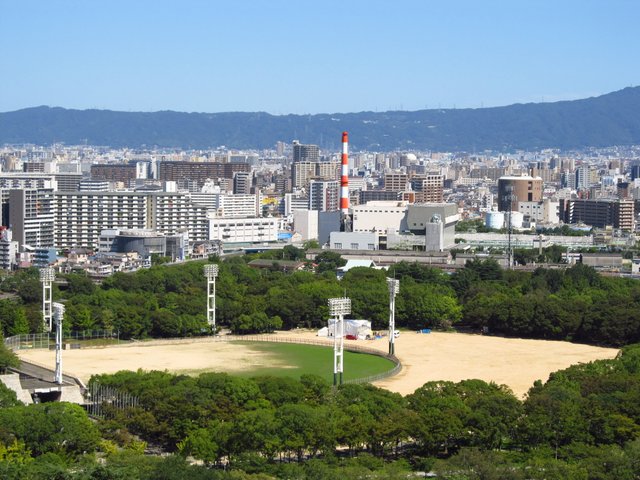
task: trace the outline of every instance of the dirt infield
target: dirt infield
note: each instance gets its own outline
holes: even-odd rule
[[[519,397],[523,397],[536,379],[546,380],[551,372],[582,362],[615,357],[619,350],[554,341],[515,339],[454,333],[419,334],[412,332],[404,332],[396,340],[396,354],[404,366],[396,376],[375,383],[379,386],[403,394],[411,393],[427,381],[438,380],[457,381],[474,378],[508,385]],[[273,364],[274,359],[238,343],[216,342],[209,338],[166,341],[153,341],[106,347],[63,351],[63,370],[76,375],[85,381],[96,373],[113,373],[120,370],[166,370],[177,373],[196,373],[204,370],[234,372],[250,370],[269,361]],[[46,350],[23,350],[18,352],[21,358],[54,367],[55,352]],[[352,341],[356,344],[388,351],[388,339],[371,341]],[[282,332],[278,335],[305,339],[317,339],[314,332]]]

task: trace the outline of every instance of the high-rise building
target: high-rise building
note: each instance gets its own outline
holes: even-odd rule
[[[303,162],[297,162],[292,165],[292,184],[293,188],[306,188],[308,185],[311,179],[316,177],[316,162],[309,162],[305,161]]]
[[[247,195],[251,194],[251,190],[253,181],[253,175],[249,172],[235,172],[233,175],[233,193]]]
[[[0,269],[9,270],[13,268],[17,262],[18,246],[18,242],[12,240],[12,231],[6,228],[7,227],[0,226]]]
[[[320,158],[319,152],[319,148],[317,145],[307,144],[301,144],[299,141],[295,140],[293,142],[293,162],[301,162],[303,161],[318,162]]]
[[[403,191],[407,189],[408,177],[407,173],[392,172],[384,175],[384,191],[394,192]]]
[[[577,189],[587,189],[595,183],[597,178],[597,170],[593,167],[589,165],[582,165],[577,168],[575,172],[576,180],[575,184]]]
[[[444,188],[444,179],[443,175],[437,174],[427,174],[425,175],[416,175],[411,180],[412,189],[416,192],[415,199],[415,203],[439,203],[443,202],[444,198],[443,192]]]
[[[339,177],[341,164],[338,162],[320,162],[300,161],[302,162],[297,162],[292,165],[292,183],[294,188],[306,188],[312,179],[327,180],[337,180]]]
[[[339,182],[336,180],[311,180],[309,184],[309,210],[328,211],[335,211],[339,210]]]
[[[543,181],[540,177],[522,176],[503,176],[498,179],[498,207],[499,211],[518,211],[518,202],[524,201],[531,202],[538,202],[542,200]]]
[[[18,242],[20,249],[27,245],[33,247],[54,247],[54,228],[53,189],[17,189],[9,191],[8,225],[13,231],[13,240]]]
[[[634,200],[606,199],[561,199],[560,207],[565,223],[575,224],[582,223],[599,228],[604,228],[608,226],[627,231],[633,231],[634,223]]]
[[[274,182],[275,186],[275,191],[283,193],[287,192],[291,192],[292,186],[292,179],[283,175],[277,175]]]
[[[55,177],[57,185],[57,191],[79,191],[79,185],[83,178],[83,175],[80,173],[56,173]]]

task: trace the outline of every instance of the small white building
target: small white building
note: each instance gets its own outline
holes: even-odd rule
[[[559,224],[559,201],[556,199],[551,199],[547,198],[538,202],[518,202],[518,208],[520,213],[534,221],[539,223],[552,224]]]

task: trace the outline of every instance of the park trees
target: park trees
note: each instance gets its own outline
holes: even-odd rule
[[[17,406],[22,404],[17,399],[16,393],[11,389],[7,387],[4,383],[0,382],[0,409],[8,407]],[[0,352],[0,375],[3,371],[2,363],[4,363]]]
[[[387,326],[388,322],[388,291],[386,281],[386,276],[383,271],[362,267],[357,267],[349,270],[343,277],[342,282],[346,290],[347,296],[351,299],[352,309],[352,315],[356,318],[370,319],[374,329],[381,329]]]
[[[265,312],[259,311],[254,311],[248,314],[242,314],[231,320],[230,327],[231,331],[236,334],[265,333],[270,333],[277,329],[282,328],[283,323],[281,318],[277,315],[270,317]]]
[[[3,336],[10,336],[24,334],[31,332],[24,305],[19,301],[8,299],[2,299],[0,302],[0,334]]]
[[[338,268],[344,266],[347,262],[338,253],[326,250],[315,257],[315,262],[317,265],[316,272],[321,273],[328,271],[334,271]]]
[[[41,455],[48,452],[64,455],[76,456],[95,450],[98,444],[99,434],[94,424],[90,421],[82,408],[74,404],[56,402],[25,406],[16,406],[0,409],[0,441],[6,444],[7,439],[14,438],[20,439],[34,455]]]
[[[429,327],[439,327],[448,328],[462,318],[462,310],[452,289],[442,285],[423,283],[417,283],[408,277],[401,286],[397,302],[397,320],[399,325],[406,326],[412,329],[419,329]]]
[[[457,383],[449,382],[428,382],[406,398],[410,407],[418,416],[414,426],[414,433],[425,451],[435,455],[443,449],[447,452],[469,445],[487,449],[499,448],[514,433],[516,422],[520,418],[521,408],[520,403],[508,388],[494,384],[488,384],[480,380],[468,380]]]

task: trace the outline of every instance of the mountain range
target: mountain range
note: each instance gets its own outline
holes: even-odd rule
[[[24,144],[49,145],[53,143],[102,145],[114,147],[203,149],[225,145],[230,148],[251,149],[273,148],[277,141],[290,142],[294,139],[319,145],[324,149],[338,149],[342,131],[349,131],[352,149],[375,151],[409,150],[460,151],[495,151],[534,150],[546,148],[572,149],[640,144],[640,87],[629,87],[618,91],[585,99],[547,103],[514,104],[500,107],[469,109],[441,109],[301,115],[273,115],[263,112],[187,113],[171,111],[145,112],[127,112],[104,110],[79,110],[42,106],[0,113],[0,144]]]

